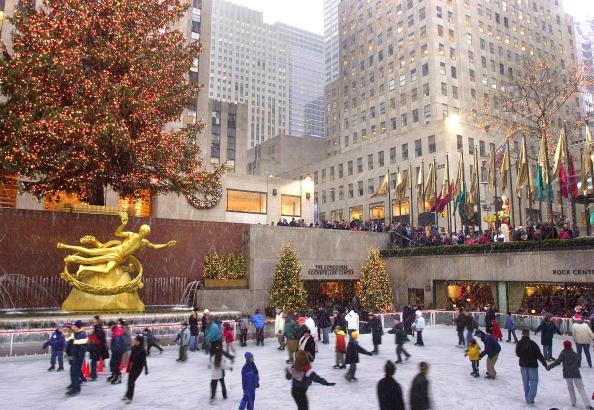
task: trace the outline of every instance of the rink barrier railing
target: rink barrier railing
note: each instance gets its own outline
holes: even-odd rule
[[[48,352],[41,348],[43,344],[50,336],[55,329],[33,329],[29,330],[0,330],[0,356],[12,356],[46,354]],[[150,324],[137,324],[129,326],[133,334],[141,333],[147,327],[151,329],[153,334],[162,346],[170,345],[179,331],[179,323],[152,323]],[[439,325],[453,326],[459,311],[427,310],[422,313],[428,326]],[[543,320],[543,316],[513,314],[516,329],[527,328],[534,331]],[[571,335],[572,318],[564,318],[552,317],[553,321],[564,335]],[[390,329],[393,325],[395,319],[402,320],[402,312],[380,314],[384,329]],[[470,312],[481,328],[485,326],[485,312],[481,311]],[[267,319],[265,327],[265,337],[274,337],[274,319]],[[505,335],[504,327],[507,315],[497,313],[497,321]],[[238,338],[238,323],[234,320],[222,320],[223,323],[231,323],[235,336],[236,341]],[[248,339],[255,339],[255,330],[251,325],[248,334]],[[366,334],[365,321],[361,320],[360,324],[361,332]],[[93,327],[85,327],[84,331],[90,331]],[[202,331],[198,337],[204,337]]]

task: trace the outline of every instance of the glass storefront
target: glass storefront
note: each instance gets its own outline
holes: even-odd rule
[[[363,206],[355,206],[357,207],[353,207],[349,208],[350,221],[359,220],[363,220]]]
[[[314,280],[304,280],[304,287],[308,294],[308,307],[322,306],[329,307],[344,306],[348,306],[351,302],[353,298],[359,291],[359,280],[338,280],[334,281]]]
[[[266,193],[262,192],[245,191],[228,189],[227,192],[227,205],[226,210],[232,212],[240,212],[262,214],[266,214],[266,208],[267,197]]]
[[[459,281],[435,281],[434,287],[435,291],[435,306],[439,309],[449,309],[462,307],[474,310],[482,310],[485,306],[496,303],[498,297],[497,282]]]
[[[370,219],[375,220],[381,220],[385,219],[385,209],[384,204],[385,203],[382,202],[378,203],[373,203],[369,205],[369,209]]]
[[[293,217],[301,217],[301,196],[285,195],[281,195],[281,208],[282,216]]]

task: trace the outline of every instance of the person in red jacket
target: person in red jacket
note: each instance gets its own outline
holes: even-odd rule
[[[223,325],[223,336],[225,343],[225,349],[226,353],[231,354],[230,352],[234,352],[232,353],[235,354],[235,349],[233,344],[235,339],[234,336],[234,332],[229,323],[230,322],[224,322]]]
[[[496,320],[492,320],[491,325],[492,323],[492,330],[491,334],[496,340],[501,341],[503,337],[500,327],[497,322]]]
[[[335,349],[336,357],[336,363],[333,367],[336,369],[346,369],[345,360],[346,348],[345,333],[341,326],[336,326],[335,330],[336,338],[336,345]]]

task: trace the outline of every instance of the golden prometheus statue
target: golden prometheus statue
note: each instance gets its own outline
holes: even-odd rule
[[[176,241],[170,241],[166,244],[153,244],[145,239],[150,233],[150,226],[145,224],[141,226],[138,233],[123,231],[128,221],[128,214],[120,212],[121,224],[115,231],[115,236],[123,240],[112,240],[102,244],[93,236],[89,235],[80,239],[81,244],[87,244],[93,247],[76,246],[60,243],[56,244],[59,249],[66,249],[77,252],[64,258],[65,265],[60,277],[70,284],[73,288],[62,306],[65,311],[144,311],[145,307],[138,295],[138,289],[143,287],[142,281],[143,271],[142,264],[132,255],[141,248],[161,249],[175,245]],[[69,264],[75,264],[79,265],[77,273],[73,275],[69,272]],[[130,274],[136,272],[136,277],[132,280]]]

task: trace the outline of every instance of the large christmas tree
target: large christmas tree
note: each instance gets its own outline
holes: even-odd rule
[[[303,281],[300,274],[302,266],[299,262],[295,250],[291,244],[285,244],[282,249],[278,264],[275,269],[275,273],[273,277],[271,292],[271,306],[274,308],[280,308],[286,312],[298,311],[306,308],[307,304],[307,293],[303,286]]]
[[[392,288],[385,261],[382,260],[379,249],[375,248],[370,248],[367,262],[363,267],[361,271],[360,288],[360,298],[362,307],[366,310],[372,312],[384,312],[393,310],[393,297]]]
[[[72,194],[91,204],[103,204],[104,190],[107,185],[124,197],[139,197],[148,190],[153,194],[169,192],[215,196],[220,194],[220,169],[210,172],[202,171],[197,135],[203,124],[198,123],[176,131],[165,131],[165,125],[179,121],[184,108],[195,107],[199,87],[188,75],[201,50],[198,42],[189,42],[180,31],[173,29],[186,12],[189,2],[180,0],[44,0],[42,7],[35,9],[30,0],[23,0],[11,21],[14,26],[12,52],[4,46],[0,66],[0,93],[8,98],[0,107],[0,175],[17,175],[22,182],[22,188],[38,197]],[[193,197],[196,205],[210,205]]]

